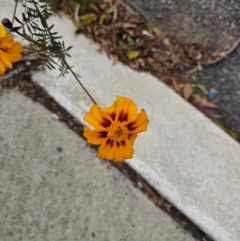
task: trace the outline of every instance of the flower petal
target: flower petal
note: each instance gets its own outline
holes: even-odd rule
[[[6,68],[1,59],[0,57],[0,74],[4,74],[6,70]]]
[[[116,105],[116,119],[121,122],[126,121],[128,121],[130,116],[133,116],[137,114],[137,107],[136,105],[131,99],[119,96],[117,96]]]
[[[10,68],[12,68],[12,64],[9,60],[6,54],[5,55],[5,51],[4,53],[0,48],[0,58],[5,67]]]
[[[135,116],[129,123],[127,123],[126,127],[128,128],[131,134],[134,133],[140,133],[138,132],[146,131],[147,129],[148,123],[149,123],[147,115],[144,109],[142,109],[140,113]]]
[[[107,132],[96,130],[91,130],[89,127],[85,126],[84,128],[84,132],[83,134],[84,136],[90,144],[97,145],[99,145],[103,143],[107,137]]]
[[[0,28],[0,38],[4,37],[6,35],[6,31],[4,27],[1,25]]]
[[[84,116],[84,120],[94,127],[94,128],[99,129],[106,129],[111,124],[112,120],[111,118],[106,112],[102,111],[101,110],[97,104],[93,105],[88,113]]]
[[[115,157],[114,162],[120,162],[124,159],[129,159],[133,157],[134,151],[133,147],[129,140],[125,140],[120,143],[116,143]]]
[[[22,53],[22,45],[18,42],[13,42],[13,36],[5,31],[4,27],[2,26],[0,26],[0,73],[1,75],[5,73],[7,67],[8,68],[12,68],[12,63],[18,61],[22,58],[21,51]]]
[[[116,102],[114,102],[113,105],[109,106],[111,107],[105,108],[101,108],[101,111],[108,114],[111,118],[113,120],[115,120],[116,114]]]
[[[97,157],[109,160],[109,161],[120,162],[124,159],[129,159],[133,157],[134,151],[134,150],[130,142],[130,141],[127,140],[120,143],[116,143],[112,141],[109,139],[108,139],[102,143],[98,150]]]
[[[13,44],[13,37],[12,35],[7,33],[3,38],[0,38],[0,45],[1,49],[4,49],[11,48]]]
[[[14,42],[16,43],[13,43],[11,48],[9,49],[5,49],[5,51],[4,51],[6,55],[11,62],[16,62],[20,60],[21,60],[22,56],[21,54],[22,50],[22,45],[18,42]]]
[[[115,143],[109,139],[108,139],[104,141],[101,145],[98,150],[97,157],[104,159],[106,159],[110,161],[113,161],[115,156],[116,148]]]
[[[136,137],[137,139],[137,134],[130,134],[128,140],[129,138],[129,140],[132,146],[134,144]]]

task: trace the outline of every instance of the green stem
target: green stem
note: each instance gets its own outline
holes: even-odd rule
[[[20,0],[15,0],[15,4],[13,16],[12,21],[12,27],[15,19],[16,13],[18,2]]]

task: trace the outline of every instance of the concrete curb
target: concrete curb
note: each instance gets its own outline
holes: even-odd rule
[[[214,239],[225,241],[236,241],[240,234],[240,228],[235,225],[240,221],[240,217],[235,214],[240,212],[238,207],[240,203],[239,194],[240,187],[239,182],[240,165],[239,161],[240,151],[239,145],[224,133],[209,120],[187,103],[171,90],[152,76],[142,73],[138,73],[121,64],[112,68],[112,62],[103,54],[96,52],[97,46],[93,45],[83,36],[74,37],[72,23],[65,19],[52,20],[56,25],[56,29],[64,38],[67,45],[73,45],[71,64],[82,77],[82,81],[101,106],[109,106],[118,94],[132,98],[139,106],[147,111],[150,121],[149,130],[138,138],[135,145],[135,159],[126,162],[147,180],[157,190]],[[35,79],[62,105],[80,121],[92,104],[75,81],[70,75],[62,79],[56,79],[59,73],[46,71],[36,74]],[[235,203],[234,208],[231,203]]]

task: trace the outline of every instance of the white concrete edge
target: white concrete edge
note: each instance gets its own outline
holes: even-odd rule
[[[187,205],[183,207],[181,202],[177,202],[181,199],[181,195],[171,183],[166,178],[162,177],[163,173],[161,175],[157,172],[149,165],[147,163],[143,157],[136,152],[133,160],[126,160],[125,162],[138,173],[151,185],[162,195],[168,200],[198,226],[209,235],[216,240],[229,241],[233,241],[229,236],[228,232],[223,228],[219,227],[217,223],[211,216],[205,215],[198,209],[193,205]],[[62,95],[62,92],[57,89],[53,90],[46,85],[39,81],[38,76],[42,74],[47,78],[48,73],[38,73],[33,79],[38,82],[59,104],[67,110],[70,114],[84,125],[87,123],[83,121],[83,117],[90,108],[86,103],[82,103],[76,107],[76,103],[73,102],[69,99]],[[214,126],[218,131],[222,132],[219,128]],[[231,139],[226,135],[227,140],[229,138],[231,143]],[[194,109],[193,113],[198,111]]]
[[[161,177],[151,166],[147,165],[145,160],[137,153],[134,154],[134,160],[126,160],[125,162],[138,173],[153,187],[176,207],[182,212],[192,221],[209,235],[215,239],[215,240],[232,241],[227,232],[222,228],[218,227],[217,222],[209,216],[202,215],[201,210],[197,209],[196,210],[196,206],[187,206],[183,208],[178,202],[181,198],[181,196],[172,184],[166,179]],[[84,125],[86,125],[82,118],[89,109],[84,105],[80,106],[80,108],[76,108],[74,104],[68,99],[61,95],[63,94],[57,90],[49,91],[47,86],[39,82],[40,85],[49,92],[52,97],[63,107],[74,117]],[[37,82],[39,80],[35,79]]]
[[[136,172],[141,174],[142,178],[143,176],[147,182],[168,200],[177,208],[183,213],[202,230],[217,241],[218,240],[232,240],[224,229],[218,226],[217,222],[210,216],[202,215],[201,210],[197,209],[195,205],[191,205],[184,207],[177,200],[181,200],[181,196],[171,183],[166,179],[160,178],[158,173],[156,172],[144,162],[144,160],[140,159],[142,158],[138,156],[134,158],[134,163],[127,161],[128,165],[133,168]]]
[[[73,32],[73,24],[68,20],[54,18],[53,22],[56,26],[56,30],[63,36],[66,46],[73,45],[71,62],[80,74],[86,87],[94,96],[99,104],[104,107],[112,104],[116,95],[123,95],[131,98],[138,104],[139,108],[145,108],[149,116],[150,122],[148,131],[139,135],[135,145],[135,159],[126,162],[141,175],[160,193],[207,233],[216,240],[225,241],[237,241],[240,235],[240,229],[238,224],[240,220],[240,193],[240,150],[239,145],[217,127],[209,120],[182,99],[175,93],[155,78],[147,74],[138,73],[119,63],[114,68],[110,59],[96,51],[97,46],[92,44],[83,36],[74,37]],[[65,79],[57,79],[59,73],[55,71],[38,72],[34,77],[49,93],[60,104],[76,118],[83,123],[82,118],[92,103],[69,74]],[[7,8],[3,12],[7,17]]]
[[[233,150],[226,150],[221,162],[226,162],[230,151],[236,164],[238,159],[234,153],[240,153],[239,145],[217,127],[213,123],[187,103],[166,86],[151,76],[146,74],[140,74],[131,70],[119,63],[116,67],[112,67],[112,62],[104,55],[99,54],[96,50],[96,46],[82,36],[79,36],[70,40],[72,46],[76,42],[77,46],[82,46],[83,51],[79,49],[72,53],[73,58],[70,59],[75,69],[80,68],[78,72],[84,77],[82,79],[87,88],[96,98],[97,102],[105,104],[107,106],[111,104],[117,94],[127,93],[126,96],[131,96],[146,109],[156,106],[170,98],[169,103],[166,102],[167,108],[161,107],[162,118],[154,117],[150,115],[150,122],[155,118],[154,127],[146,133],[141,134],[135,146],[136,151],[134,160],[127,161],[129,165],[141,175],[160,193],[165,197],[208,234],[216,240],[229,241],[234,241],[232,232],[225,227],[218,218],[205,209],[204,205],[199,205],[196,201],[195,196],[191,197],[192,193],[187,193],[184,186],[181,191],[176,181],[179,180],[184,176],[175,174],[177,179],[174,181],[161,169],[164,164],[168,168],[169,163],[177,163],[170,158],[177,159],[182,155],[178,152],[168,158],[168,150],[164,155],[162,162],[156,163],[160,154],[154,155],[158,151],[163,152],[165,148],[169,149],[174,143],[171,137],[170,142],[160,148],[154,148],[149,140],[169,141],[169,135],[161,138],[156,138],[156,135],[162,135],[164,130],[159,131],[164,122],[169,122],[169,116],[174,117],[173,112],[176,119],[171,121],[171,126],[164,131],[169,132],[173,124],[177,126],[171,133],[172,136],[178,136],[178,142],[182,142],[180,146],[189,146],[189,150],[195,148],[204,137],[203,133],[209,134],[207,143],[213,143],[220,140],[225,140],[216,148],[210,145],[210,152],[203,158],[212,159],[212,163],[217,161],[218,157],[214,157],[212,153],[216,152],[224,146],[231,146]],[[57,73],[47,71],[44,73],[38,73],[35,78],[55,99],[75,117],[84,124],[82,118],[92,104],[83,92],[79,90],[79,97],[73,97],[72,95],[79,87],[73,78],[65,79],[56,79]],[[144,90],[149,88],[148,83],[145,87],[144,81],[139,80],[143,78],[148,80],[151,86],[148,98],[154,98],[154,102],[147,104],[140,100],[147,94]],[[195,153],[191,153],[192,159],[199,159],[195,168],[197,171],[201,171],[201,164],[203,159],[200,155],[205,145]],[[137,82],[131,83],[122,80],[130,76],[140,81],[139,86],[136,86]],[[197,138],[191,138],[197,127],[201,128]],[[157,88],[164,98],[159,100],[155,93]],[[198,182],[201,178],[206,179],[208,176],[201,177],[196,180],[189,178],[190,183]],[[219,174],[212,181],[211,186],[218,183]],[[200,195],[198,194],[197,198],[205,194],[209,187],[205,187]],[[172,108],[175,105],[177,105],[171,113],[163,113],[168,109]],[[55,79],[56,83],[47,83],[46,79]],[[151,150],[152,155],[146,155],[146,150]],[[220,176],[228,174],[223,173],[224,169],[220,169]],[[176,133],[176,129],[183,132],[187,132],[187,135],[183,133]],[[181,169],[187,168],[190,158],[185,165]],[[191,201],[185,200],[186,195],[189,195]],[[128,90],[135,88],[135,94]],[[118,85],[113,89],[114,84],[121,83],[123,84]],[[192,123],[190,125],[183,123],[188,121]],[[211,205],[206,209],[215,209]],[[184,111],[186,115],[182,118],[181,116]],[[183,155],[182,158],[186,159],[188,155]],[[149,142],[149,146],[141,147]],[[98,88],[97,85],[102,85],[102,89]],[[190,184],[185,182],[185,187]],[[66,28],[70,28],[69,22]],[[185,129],[179,129],[185,125]],[[176,166],[177,170],[182,167]],[[105,79],[105,82],[98,81]],[[182,136],[188,139],[182,139]],[[219,192],[217,196],[222,195]],[[215,134],[214,138],[210,137]]]

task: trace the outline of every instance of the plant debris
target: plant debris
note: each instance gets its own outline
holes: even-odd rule
[[[76,22],[77,33],[81,32],[101,46],[100,51],[106,52],[107,56],[113,59],[113,66],[120,61],[133,69],[150,73],[168,85],[210,118],[214,120],[221,118],[217,108],[211,101],[208,91],[202,86],[198,85],[194,79],[194,73],[202,67],[199,62],[200,50],[194,45],[189,46],[185,45],[181,46],[171,42],[171,40],[163,35],[159,29],[151,28],[145,20],[131,7],[122,1],[116,0],[104,0],[99,3],[90,4],[86,7],[86,11],[83,16],[89,16],[89,14],[95,15],[95,20],[91,24],[84,27],[80,24]],[[62,11],[74,18],[75,10],[69,6],[65,1],[62,5]]]
[[[138,71],[142,71],[150,73],[168,85],[209,118],[214,121],[218,120],[218,122],[224,121],[226,117],[218,107],[213,103],[214,95],[203,86],[197,83],[195,75],[197,71],[202,70],[203,57],[200,48],[194,44],[190,45],[180,45],[170,41],[172,40],[165,36],[159,29],[151,28],[143,17],[124,1],[114,0],[104,0],[99,3],[89,4],[86,8],[86,14],[94,14],[96,17],[96,21],[88,26],[77,30],[100,45],[100,51],[104,51],[108,57],[113,59],[113,65],[117,64],[119,61]],[[62,11],[71,16],[74,10],[65,6]],[[204,58],[208,58],[208,62],[212,60],[205,51]],[[239,137],[233,139],[240,140]],[[232,137],[229,131],[226,131]],[[226,130],[226,128],[221,129]]]

